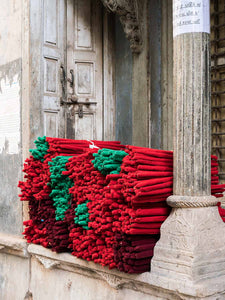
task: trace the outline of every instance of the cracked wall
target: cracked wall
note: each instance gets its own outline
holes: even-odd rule
[[[0,231],[15,234],[21,234],[22,230],[22,203],[19,202],[18,195],[19,190],[17,189],[18,182],[21,178],[22,159],[21,154],[21,71],[22,67],[21,50],[21,23],[22,1],[15,1],[1,0],[0,23],[0,106]]]

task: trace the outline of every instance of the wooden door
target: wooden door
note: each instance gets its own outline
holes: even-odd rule
[[[102,7],[100,1],[90,0],[68,0],[67,3],[67,86],[67,103],[75,103],[70,105],[70,112],[66,111],[66,136],[70,138],[81,139],[103,139],[103,74],[102,76],[103,66],[102,60],[103,55],[102,48],[103,48],[102,33]],[[65,107],[70,104],[64,104]]]
[[[30,102],[30,109],[31,141],[43,134],[52,137],[64,137],[76,139],[114,139],[115,104],[113,76],[114,72],[112,60],[113,60],[112,48],[113,44],[111,32],[112,23],[102,5],[100,0],[32,0],[30,4],[30,59],[31,63],[30,82],[31,97]]]

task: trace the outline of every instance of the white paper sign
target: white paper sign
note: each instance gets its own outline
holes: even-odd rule
[[[209,6],[210,0],[197,0],[193,1],[185,0],[173,0],[173,35],[174,37],[181,34],[195,32],[203,32],[210,33],[210,23]]]

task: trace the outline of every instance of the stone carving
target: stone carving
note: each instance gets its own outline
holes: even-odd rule
[[[123,26],[126,36],[130,43],[131,50],[135,53],[137,53],[141,52],[142,45],[141,26],[142,26],[140,12],[141,10],[138,9],[138,1],[136,0],[102,0],[103,5],[110,11],[115,13],[119,15],[120,16],[120,20]]]
[[[49,259],[45,257],[39,255],[35,255],[35,256],[42,265],[47,269],[51,269],[61,264],[60,263],[59,261]]]
[[[120,289],[125,284],[130,282],[128,281],[127,281],[118,276],[115,275],[102,272],[95,272],[98,274],[113,288],[116,289]]]

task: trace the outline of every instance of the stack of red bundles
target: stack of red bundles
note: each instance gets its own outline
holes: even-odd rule
[[[65,215],[65,219],[55,222],[53,226],[51,241],[52,249],[57,252],[67,251],[70,243],[69,238],[69,230],[73,228],[75,213],[74,209],[79,205],[83,203],[89,199],[89,194],[93,193],[94,185],[90,180],[90,173],[94,174],[95,168],[94,170],[93,166],[87,158],[93,159],[92,153],[98,151],[96,150],[100,147],[120,149],[125,147],[119,143],[121,142],[89,141],[77,141],[64,139],[46,138],[50,146],[48,151],[53,154],[56,150],[60,156],[64,161],[65,156],[72,155],[73,159],[72,158],[66,166],[67,171],[62,172],[62,177],[71,175],[71,180],[75,181],[75,185],[70,189],[70,192],[72,197],[69,206],[73,209],[68,209]],[[82,176],[85,172],[86,176]],[[80,227],[76,230],[80,231]],[[94,150],[90,150],[91,147]],[[71,173],[71,167],[73,170]],[[73,164],[75,161],[75,165]]]
[[[212,155],[211,158],[211,175],[212,173],[211,182],[211,194],[216,197],[219,198],[223,197],[224,196],[223,193],[225,189],[225,184],[219,184],[218,169],[218,160],[217,156]],[[221,207],[221,202],[218,202],[218,207],[219,213],[223,221],[224,223],[225,221],[225,209]]]
[[[153,255],[153,250],[156,243],[159,238],[158,234],[154,236],[144,235],[128,235],[121,233],[116,233],[116,242],[114,245],[114,249],[115,253],[114,257],[117,268],[121,271],[129,273],[142,273],[150,270],[150,262]]]
[[[55,216],[55,210],[49,197],[49,188],[50,187],[46,186],[45,167],[43,163],[39,160],[35,159],[31,156],[30,158],[25,160],[23,172],[27,174],[24,176],[27,181],[21,182],[20,181],[18,186],[21,188],[21,194],[19,195],[22,201],[28,201],[29,207],[30,220],[24,222],[25,228],[24,234],[28,242],[30,242],[43,245],[45,247],[50,247],[48,240],[49,232],[47,228],[47,224],[53,220]],[[51,231],[51,226],[49,226],[49,230]]]
[[[108,264],[104,260],[103,252],[105,252],[106,245],[103,237],[95,231],[95,225],[90,226],[91,214],[93,213],[101,218],[99,215],[99,204],[102,200],[104,187],[106,183],[105,178],[100,172],[95,169],[92,163],[94,150],[76,157],[70,158],[66,166],[68,171],[63,173],[68,175],[74,182],[74,186],[70,190],[72,197],[71,209],[67,210],[66,217],[69,223],[70,220],[69,228],[70,230],[70,236],[71,246],[73,251],[72,254],[78,257],[104,265]],[[86,213],[83,213],[80,219],[76,212],[81,206],[86,207]]]
[[[121,178],[117,181],[122,187],[122,192],[124,199],[124,204],[117,205],[112,212],[117,218],[113,223],[116,234],[116,242],[114,247],[116,263],[119,270],[131,273],[139,273],[150,270],[150,262],[153,255],[153,251],[155,244],[159,237],[160,227],[169,214],[170,210],[166,202],[167,197],[172,194],[173,178],[173,167],[172,152],[132,146],[127,146],[127,152],[129,155],[124,158],[121,167]]]
[[[73,221],[70,227],[70,235],[72,242],[73,254],[84,259],[91,260],[104,266],[108,265],[110,269],[116,266],[114,259],[114,251],[113,246],[115,243],[115,235],[113,231],[113,219],[112,210],[113,206],[117,204],[122,196],[121,191],[121,185],[118,185],[117,179],[121,176],[117,174],[112,174],[105,176],[95,169],[93,163],[92,164],[94,151],[69,159],[67,166],[68,170],[67,174],[74,180],[74,186],[69,190],[73,198],[72,211],[67,213],[71,220],[74,209],[76,210],[82,205],[86,203],[89,221],[80,221],[80,226],[76,226]],[[75,223],[76,221],[77,215],[75,215]],[[83,220],[85,219],[83,215]]]
[[[88,205],[90,213],[90,219],[89,226],[94,229],[96,234],[104,243],[101,244],[101,265],[108,265],[110,269],[116,267],[115,259],[114,254],[114,246],[116,242],[115,235],[114,224],[118,217],[115,213],[113,214],[116,210],[114,209],[119,207],[121,203],[124,203],[123,196],[121,192],[122,186],[118,183],[118,179],[122,177],[118,174],[110,174],[106,176],[106,184],[104,188],[103,195],[103,199],[93,198],[92,202]]]
[[[216,197],[218,198],[223,197],[223,193],[225,189],[225,184],[219,184],[218,169],[218,160],[217,156],[212,155],[211,158],[211,194]]]
[[[153,238],[156,242],[159,236],[161,225],[169,215],[171,208],[167,205],[166,200],[173,192],[173,153],[170,151],[165,151],[131,146],[127,146],[129,155],[124,158],[121,168],[122,172],[122,178],[118,181],[123,187],[122,192],[127,203],[115,208],[112,215],[116,215],[118,220],[114,221],[115,226],[114,231],[123,232],[123,239],[129,238],[130,245],[133,238],[142,237],[142,240],[150,240]],[[139,272],[148,271],[150,267],[150,262],[155,244],[152,242],[148,249],[150,252],[138,252],[138,248],[132,249],[132,246],[127,247],[123,247],[121,243],[121,236],[117,234],[115,252],[119,269],[128,272]],[[224,190],[225,185],[218,185],[218,164],[215,157],[212,157],[212,194],[217,197],[221,197]],[[138,265],[140,257],[145,260],[146,264],[139,269],[137,267],[134,271],[132,264],[128,264],[136,259]],[[142,243],[141,248],[145,247]],[[125,239],[124,243],[128,242]],[[138,243],[136,239],[135,244]]]
[[[127,234],[159,234],[160,226],[168,215],[170,211],[166,202],[167,197],[172,194],[173,186],[173,155],[171,151],[165,151],[139,147],[131,146],[127,146],[129,155],[124,158],[121,168],[122,172],[122,179],[118,181],[123,185],[122,191],[128,207],[121,211],[122,231]]]
[[[109,142],[103,141],[77,141],[65,139],[46,138],[49,144],[49,153],[54,153],[55,150],[62,158],[66,156],[72,156],[71,161],[70,158],[66,166],[67,171],[62,172],[63,177],[71,175],[71,180],[76,184],[70,189],[71,197],[72,197],[69,204],[70,207],[65,214],[65,219],[55,222],[52,227],[52,234],[50,242],[54,251],[59,252],[68,250],[70,242],[69,237],[69,233],[72,228],[77,228],[74,224],[75,212],[75,208],[89,199],[90,194],[94,192],[94,186],[90,179],[90,172],[93,176],[95,170],[89,160],[93,158],[92,153],[97,151],[98,147],[120,149],[125,147],[116,141]],[[97,180],[94,175],[94,182]],[[80,228],[76,229],[80,233]],[[83,176],[85,172],[86,176]]]
[[[91,149],[106,148],[115,149],[119,149],[123,148],[119,141],[107,141],[85,140],[74,140],[70,139],[54,138],[46,137],[46,141],[48,142],[49,146],[48,154],[49,153],[57,153],[57,155],[64,156],[71,156],[81,154],[85,152],[86,150]]]
[[[53,200],[50,196],[51,190],[49,183],[51,182],[50,177],[49,162],[51,162],[53,158],[59,155],[62,156],[77,156],[89,150],[89,148],[108,147],[118,149],[125,148],[118,142],[86,141],[79,141],[66,139],[43,137],[39,137],[35,142],[37,148],[31,151],[33,155],[28,159],[25,162],[23,171],[26,173],[24,182],[18,182],[22,192],[20,196],[21,200],[29,202],[29,206],[30,220],[24,222],[25,228],[24,234],[28,241],[48,247],[52,247],[54,251],[61,252],[67,250],[68,240],[68,223],[64,221],[56,221],[55,216],[55,209]]]

